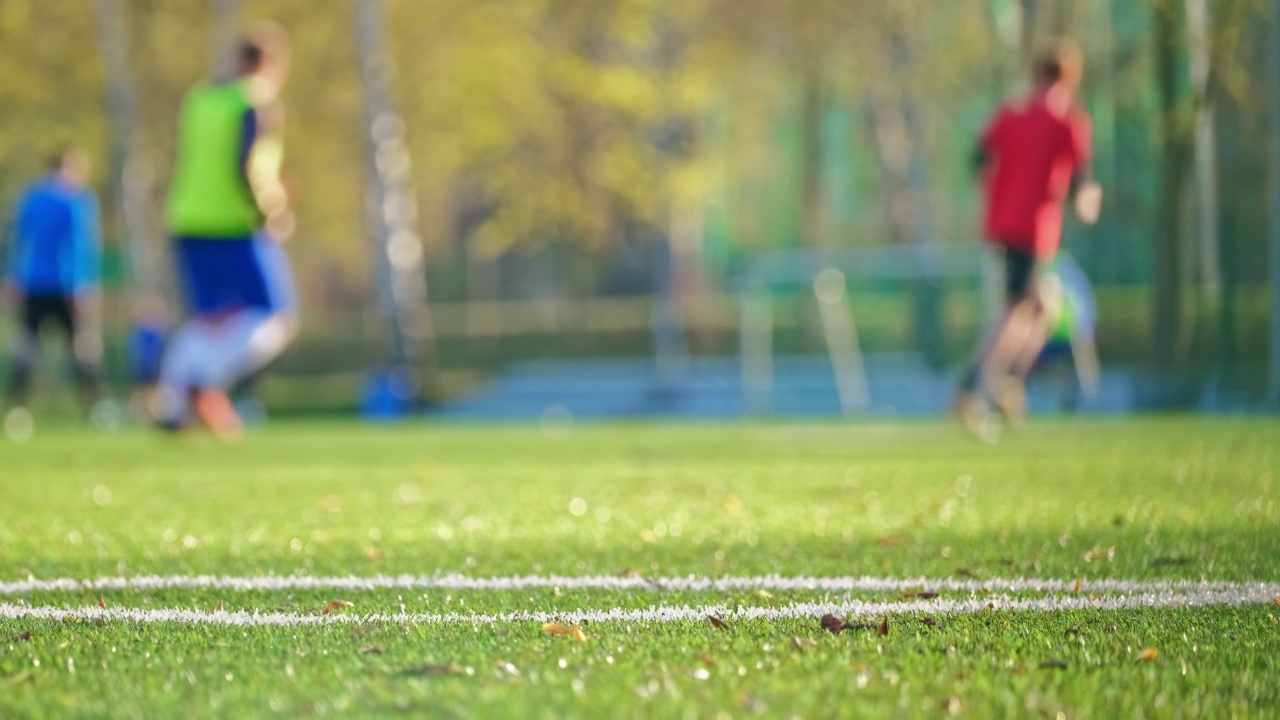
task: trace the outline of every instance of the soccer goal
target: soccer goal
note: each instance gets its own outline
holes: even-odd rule
[[[846,416],[862,415],[872,408],[872,393],[860,330],[859,289],[885,288],[902,299],[923,283],[937,287],[967,286],[980,305],[975,311],[984,323],[989,322],[999,308],[999,271],[983,247],[971,242],[926,247],[891,245],[819,250],[785,249],[756,252],[746,257],[736,278],[739,307],[739,344],[744,402],[751,415],[770,415],[775,404],[775,302],[778,297],[810,296],[814,302],[824,347],[832,370],[842,413]]]

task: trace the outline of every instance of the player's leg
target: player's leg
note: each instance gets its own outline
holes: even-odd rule
[[[216,345],[218,349],[210,361],[210,386],[225,391],[242,380],[258,372],[282,353],[297,331],[296,301],[291,267],[281,244],[268,238],[258,238],[253,241],[250,255],[241,274],[238,292],[243,301],[243,307],[227,318],[218,329]]]
[[[186,426],[192,413],[192,395],[205,381],[207,359],[212,350],[207,325],[216,314],[223,309],[223,294],[220,288],[225,264],[221,259],[221,242],[191,238],[178,238],[173,245],[175,266],[188,317],[176,326],[166,344],[160,363],[153,403],[153,414],[160,427],[176,429]]]
[[[992,345],[982,363],[982,381],[1005,418],[1014,423],[1021,422],[1026,412],[1025,374],[1019,374],[1018,361],[1029,353],[1038,354],[1048,337],[1048,327],[1044,304],[1040,297],[1038,283],[1039,263],[1033,254],[1016,250],[1008,250],[1006,254],[1006,286],[1009,309]]]
[[[91,410],[103,397],[103,384],[101,368],[103,349],[102,338],[93,315],[94,309],[79,303],[75,297],[68,295],[59,297],[53,312],[53,318],[66,334],[72,353],[74,372],[81,400],[86,410]]]
[[[39,348],[39,332],[48,307],[43,296],[25,295],[22,300],[18,315],[17,337],[11,355],[11,367],[7,398],[8,403],[14,407],[25,406],[29,399],[33,370]]]

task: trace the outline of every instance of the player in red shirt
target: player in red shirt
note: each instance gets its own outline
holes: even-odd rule
[[[1034,88],[1029,96],[998,109],[979,141],[974,161],[984,182],[986,198],[985,228],[987,240],[1004,256],[1006,308],[1000,323],[985,337],[972,367],[966,373],[955,405],[968,428],[985,436],[988,402],[992,400],[1008,421],[1019,422],[1025,413],[1025,375],[1043,347],[1049,331],[1046,309],[1037,289],[1040,271],[1057,253],[1062,230],[1064,202],[1071,199],[1082,222],[1095,223],[1101,207],[1101,187],[1091,179],[1091,130],[1088,116],[1075,100],[1083,69],[1082,55],[1072,42],[1056,41],[1034,64]]]

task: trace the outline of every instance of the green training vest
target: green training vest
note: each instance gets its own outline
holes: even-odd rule
[[[241,150],[244,112],[254,108],[243,81],[218,85],[206,83],[193,88],[185,99],[179,120],[175,169],[165,215],[170,231],[176,235],[216,238],[241,238],[254,233],[263,223],[262,214],[238,164]]]

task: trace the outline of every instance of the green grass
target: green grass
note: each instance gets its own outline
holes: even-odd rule
[[[274,427],[231,449],[197,438],[95,434],[66,427],[43,430],[29,445],[0,444],[0,580],[150,574],[540,574],[744,575],[748,574],[1254,580],[1280,580],[1280,421],[1178,419],[1040,422],[995,449],[972,444],[951,426],[931,424],[819,426],[625,424],[577,429],[553,440],[535,428],[291,424]],[[251,628],[77,620],[0,620],[0,716],[432,715],[437,716],[938,716],[956,708],[965,716],[1267,716],[1280,702],[1280,607],[1248,606],[1045,613],[996,609],[962,616],[895,615],[887,637],[870,630],[832,636],[814,618],[740,621],[724,631],[704,622],[591,624],[586,644],[542,633],[537,623],[434,625],[381,624]],[[849,599],[814,591],[758,594],[639,591],[168,591],[101,592],[108,607],[285,611],[319,615],[329,599],[353,601],[347,612],[483,612],[681,605],[764,605]],[[39,592],[0,601],[72,607],[97,604],[98,593]],[[1158,651],[1155,660],[1134,660],[1145,647]]]

